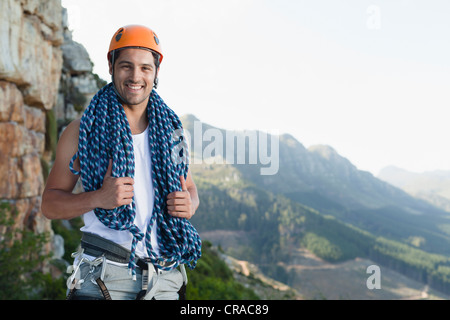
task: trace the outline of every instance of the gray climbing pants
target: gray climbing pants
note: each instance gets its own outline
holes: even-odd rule
[[[74,277],[78,278],[76,283],[68,282],[68,288],[71,289],[70,285],[75,286],[76,290],[73,295],[72,299],[104,299],[101,289],[95,280],[100,277],[103,270],[103,281],[110,295],[112,300],[135,300],[142,289],[142,272],[138,267],[136,270],[136,280],[132,279],[127,265],[120,265],[109,263],[107,259],[106,262],[95,263],[83,262],[79,268],[79,274]],[[148,287],[145,294],[142,298],[145,300],[177,300],[179,297],[178,292],[183,284],[184,279],[182,274],[177,268],[169,271],[155,270],[155,268],[149,268],[148,283]]]

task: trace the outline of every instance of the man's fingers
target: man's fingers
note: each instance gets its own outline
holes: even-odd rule
[[[122,184],[134,184],[134,179],[133,179],[130,177],[118,177],[116,178],[117,183]],[[112,158],[111,160],[110,158],[109,163],[105,176],[106,177],[111,177],[112,175]]]
[[[190,196],[184,176],[180,176],[180,180],[181,186],[182,191],[176,191],[168,194],[167,199],[167,209],[169,214],[175,217],[185,218],[189,219],[192,215],[191,210],[191,201]]]
[[[188,206],[172,205],[168,205],[167,207],[168,211],[173,212],[188,212],[190,207]]]
[[[189,193],[185,191],[176,191],[167,195],[167,199],[186,199],[190,198]]]
[[[186,218],[190,219],[192,215],[191,215],[190,211],[190,207],[184,206],[183,207],[177,206],[168,206],[168,213],[172,216],[182,218]]]
[[[180,178],[181,185],[182,189],[182,191],[187,191],[187,187],[185,179],[183,175],[181,175]]]
[[[121,178],[117,178],[117,180],[120,184],[127,185],[133,185],[134,183],[134,179],[133,179],[129,177],[119,177]]]
[[[167,205],[171,206],[174,205],[184,205],[188,204],[185,202],[187,202],[185,198],[175,198],[167,200]]]
[[[107,176],[111,176],[112,174],[112,158],[111,160],[110,158],[109,163],[106,174],[105,173],[105,177]]]

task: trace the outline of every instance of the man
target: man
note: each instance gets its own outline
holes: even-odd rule
[[[70,219],[83,215],[84,223],[81,250],[75,255],[74,270],[68,281],[70,299],[178,299],[180,289],[187,283],[183,264],[193,268],[200,255],[201,242],[197,232],[188,221],[194,214],[199,204],[196,186],[185,162],[186,150],[178,148],[183,141],[176,141],[176,132],[181,130],[181,123],[173,111],[169,109],[155,91],[159,66],[163,57],[157,36],[153,31],[143,26],[131,25],[119,29],[112,38],[108,54],[108,61],[112,82],[100,90],[93,99],[81,118],[70,123],[61,136],[57,148],[55,161],[42,196],[42,212],[48,219]],[[85,192],[73,195],[72,191],[80,176]],[[176,268],[180,264],[182,273]]]

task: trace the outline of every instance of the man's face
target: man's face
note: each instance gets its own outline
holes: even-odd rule
[[[112,73],[112,67],[114,67],[114,83],[118,92],[124,100],[124,104],[130,106],[136,106],[141,105],[146,106],[148,102],[148,98],[151,93],[156,73],[156,69],[152,53],[146,50],[141,49],[129,48],[121,51],[113,66],[109,65],[111,75]]]

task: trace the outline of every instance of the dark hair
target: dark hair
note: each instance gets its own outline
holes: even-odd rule
[[[127,49],[127,47],[124,47],[126,48],[122,48],[114,50],[109,56],[109,61],[113,66],[113,62],[114,62],[119,58],[120,54],[123,49]],[[152,50],[145,48],[137,47],[133,47],[135,48],[139,48],[144,49],[151,52],[153,56],[156,69],[158,69],[160,64],[160,54]],[[134,48],[132,47],[128,47],[129,48]],[[113,59],[114,57],[114,61],[112,61]]]

